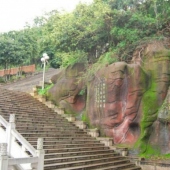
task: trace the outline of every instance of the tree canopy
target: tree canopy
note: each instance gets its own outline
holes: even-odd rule
[[[40,59],[44,51],[50,56],[50,62],[52,67],[66,66],[80,61],[94,63],[99,61],[111,63],[117,60],[126,61],[131,59],[133,50],[140,42],[156,38],[158,39],[170,36],[170,0],[94,0],[93,4],[88,5],[80,3],[72,13],[60,13],[57,11],[52,11],[34,19],[34,23],[32,27],[28,25],[22,30],[18,31],[11,31],[0,35],[0,67],[3,68],[27,64],[41,64]]]

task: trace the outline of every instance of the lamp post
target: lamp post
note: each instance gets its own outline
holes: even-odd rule
[[[45,75],[45,71],[46,63],[49,58],[49,56],[45,53],[43,53],[43,58],[42,56],[41,61],[43,64],[43,76],[42,89],[43,91],[44,87]]]

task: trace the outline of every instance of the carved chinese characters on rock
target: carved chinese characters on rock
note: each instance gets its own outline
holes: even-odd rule
[[[134,64],[129,65],[123,62],[119,62],[104,68],[101,72],[99,71],[97,77],[93,80],[95,83],[94,87],[95,95],[95,101],[93,101],[93,97],[89,97],[90,103],[89,110],[91,119],[94,124],[98,126],[102,126],[107,137],[108,136],[112,136],[114,140],[114,143],[134,143],[137,139],[140,133],[139,122],[140,115],[139,110],[140,103],[141,101],[142,95],[145,91],[147,87],[147,83],[143,83],[143,78],[147,78],[147,76],[138,65],[132,65]],[[93,90],[93,84],[89,88],[89,94],[91,94]],[[140,75],[142,78],[139,79]],[[93,103],[95,103],[95,108]],[[100,77],[101,79],[97,78]]]

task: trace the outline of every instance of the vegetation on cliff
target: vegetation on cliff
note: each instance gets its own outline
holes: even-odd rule
[[[72,13],[66,13],[62,14],[57,11],[52,11],[42,16],[35,18],[33,27],[26,25],[25,29],[20,31],[11,31],[6,33],[0,34],[0,68],[7,68],[18,65],[29,64],[35,63],[36,64],[40,64],[40,58],[43,52],[47,52],[50,57],[50,64],[54,67],[64,66],[80,61],[94,63],[98,61],[111,63],[116,60],[127,61],[131,59],[132,53],[135,47],[140,44],[140,42],[153,38],[159,38],[168,37],[170,33],[169,27],[170,23],[170,13],[169,0],[96,0],[90,5],[82,4],[80,3]]]

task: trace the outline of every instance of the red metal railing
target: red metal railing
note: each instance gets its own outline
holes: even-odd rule
[[[31,73],[35,72],[35,63],[34,65],[24,66],[19,67],[15,68],[7,69],[0,70],[0,77],[2,77],[6,75],[15,75],[19,72]]]

